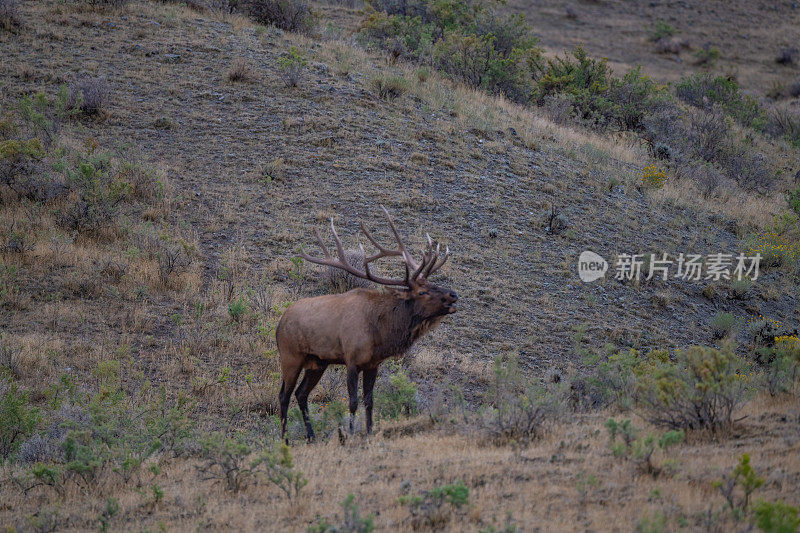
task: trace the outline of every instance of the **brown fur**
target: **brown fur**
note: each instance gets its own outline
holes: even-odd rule
[[[301,300],[291,305],[283,314],[276,330],[276,339],[281,361],[283,381],[280,398],[282,425],[284,431],[289,401],[300,373],[305,368],[306,373],[296,393],[306,423],[309,439],[313,438],[313,432],[307,417],[307,398],[329,364],[345,364],[348,370],[348,390],[350,394],[351,426],[357,403],[356,386],[359,372],[364,372],[364,400],[367,416],[367,431],[372,429],[372,388],[379,364],[387,358],[404,354],[416,340],[439,324],[445,315],[455,312],[456,293],[440,288],[423,279],[411,283],[407,290],[392,289],[380,290],[357,288],[342,294],[318,296]]]

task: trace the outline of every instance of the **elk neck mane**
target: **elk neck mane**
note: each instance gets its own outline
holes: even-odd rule
[[[444,316],[430,317],[423,316],[416,307],[413,300],[405,297],[402,290],[394,290],[383,293],[377,301],[374,326],[379,335],[376,350],[382,359],[404,353],[415,341],[438,325]]]

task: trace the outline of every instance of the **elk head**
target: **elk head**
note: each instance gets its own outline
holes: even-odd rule
[[[458,296],[454,291],[440,287],[430,282],[428,278],[443,266],[450,254],[448,247],[442,252],[439,244],[426,233],[427,245],[421,260],[417,262],[408,251],[386,208],[381,205],[397,244],[397,248],[393,249],[387,248],[377,241],[361,222],[360,227],[363,234],[377,250],[373,255],[367,255],[362,244],[359,244],[364,258],[361,268],[348,262],[345,256],[345,251],[331,218],[331,228],[336,246],[336,257],[332,256],[317,230],[315,232],[318,243],[324,254],[323,258],[311,257],[301,247],[300,256],[304,259],[313,263],[330,266],[344,270],[354,276],[368,280],[381,285],[392,287],[403,287],[397,292],[414,307],[417,314],[423,319],[428,320],[455,313]],[[370,269],[370,264],[377,260],[386,257],[402,257],[404,265],[405,273],[404,278],[391,278],[375,275]]]

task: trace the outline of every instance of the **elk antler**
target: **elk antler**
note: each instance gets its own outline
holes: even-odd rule
[[[359,245],[364,256],[363,271],[350,264],[346,259],[344,248],[331,218],[331,225],[332,233],[336,244],[337,258],[332,257],[318,231],[314,231],[316,239],[326,257],[318,258],[308,255],[301,246],[300,256],[304,259],[313,263],[330,266],[344,270],[357,277],[369,280],[382,285],[408,286],[419,278],[426,278],[441,268],[449,256],[449,247],[440,258],[440,245],[426,234],[428,243],[421,262],[417,263],[408,251],[390,215],[385,207],[381,205],[390,227],[398,243],[398,249],[389,249],[380,244],[365,227],[362,220],[359,227],[366,237],[378,251],[374,255],[367,256],[362,244]],[[388,278],[374,275],[370,270],[369,264],[381,258],[395,256],[402,256],[406,269],[405,278]]]

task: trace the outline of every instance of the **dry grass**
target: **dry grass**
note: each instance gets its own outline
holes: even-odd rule
[[[234,83],[239,82],[250,83],[255,82],[257,78],[250,63],[245,59],[241,58],[237,58],[232,61],[230,68],[228,69],[227,76],[228,81]]]
[[[198,479],[195,460],[175,459],[162,463],[162,473],[143,483],[157,483],[164,491],[163,500],[153,504],[147,494],[117,484],[111,493],[85,495],[69,486],[61,498],[70,505],[69,527],[80,529],[93,527],[108,495],[118,498],[121,510],[111,523],[114,528],[161,527],[181,530],[194,527],[252,530],[303,530],[323,517],[332,522],[342,513],[339,505],[351,492],[363,515],[372,514],[379,529],[409,529],[412,518],[407,507],[399,502],[399,497],[462,481],[469,489],[468,505],[459,509],[445,505],[437,518],[443,531],[474,531],[504,524],[508,517],[522,529],[536,526],[558,531],[609,530],[633,530],[642,519],[664,515],[667,529],[678,528],[681,523],[696,529],[724,530],[736,524],[723,512],[724,500],[712,483],[730,473],[742,452],[751,453],[753,468],[768,481],[756,496],[798,504],[795,479],[800,473],[795,434],[797,430],[797,404],[760,398],[740,413],[748,416],[738,428],[735,440],[711,440],[700,437],[653,459],[658,462],[671,461],[671,473],[655,478],[638,470],[634,464],[611,454],[603,426],[608,414],[585,415],[559,425],[543,439],[526,448],[479,446],[467,435],[421,430],[426,424],[406,423],[381,428],[387,436],[350,439],[344,447],[334,438],[331,442],[296,446],[293,450],[296,465],[310,480],[299,501],[288,501],[273,485],[258,484],[235,496],[220,485]],[[17,517],[51,510],[66,519],[65,513],[51,504],[47,489],[34,489],[26,497],[6,489],[1,517],[13,509]],[[772,420],[789,412],[793,422],[777,427]],[[648,430],[637,418],[633,424]]]
[[[717,196],[709,197],[701,193],[692,181],[688,179],[672,179],[666,181],[664,187],[652,193],[654,200],[658,202],[675,203],[693,209],[698,209],[708,213],[717,214],[736,221],[744,226],[760,228],[768,227],[773,221],[775,216],[779,213],[783,198],[778,192],[770,195],[742,195],[732,191],[724,196]]]

